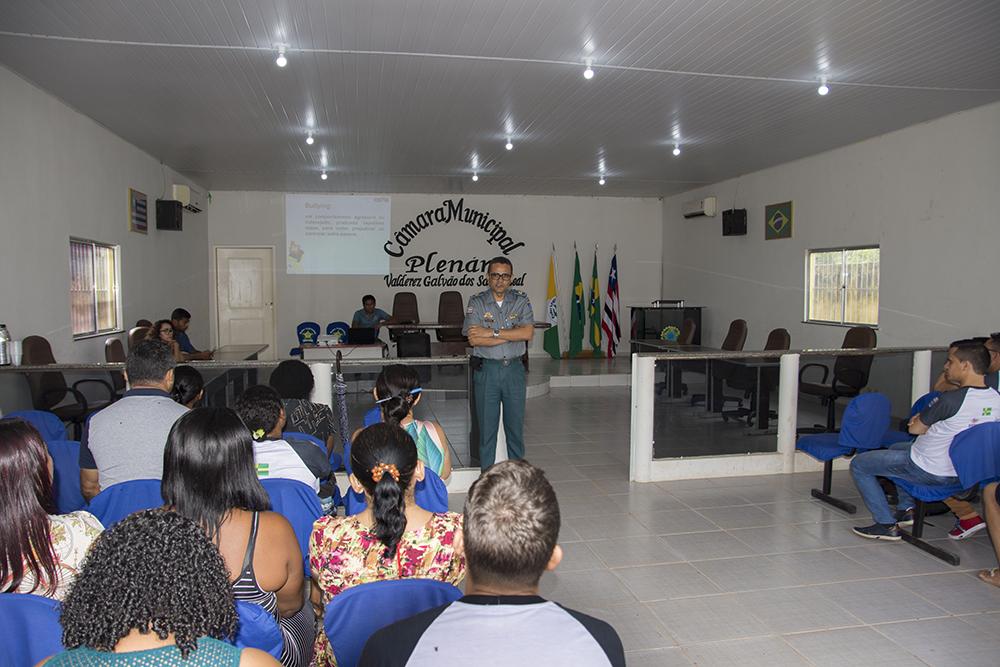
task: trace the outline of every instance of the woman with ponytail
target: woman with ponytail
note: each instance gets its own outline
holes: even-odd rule
[[[457,585],[464,578],[465,568],[464,558],[456,551],[456,540],[460,540],[462,516],[454,512],[432,513],[419,507],[414,500],[414,485],[424,477],[424,463],[418,458],[416,445],[408,433],[395,424],[381,423],[368,427],[355,436],[351,450],[351,486],[366,497],[367,507],[363,512],[349,517],[327,516],[316,521],[310,540],[310,563],[313,581],[311,596],[318,622],[313,666],[332,667],[336,665],[332,648],[321,627],[325,607],[333,597],[351,586],[388,579],[416,578],[433,579]]]
[[[377,378],[373,394],[383,422],[399,425],[412,437],[416,445],[419,459],[442,479],[447,480],[451,475],[450,447],[442,427],[435,422],[416,419],[413,414],[415,408],[420,402],[422,394],[418,373],[414,367],[398,364],[385,366]]]

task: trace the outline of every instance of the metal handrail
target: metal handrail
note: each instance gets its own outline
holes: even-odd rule
[[[938,352],[947,351],[947,346],[920,346],[916,347],[856,348],[803,349],[797,350],[723,351],[677,352],[637,352],[632,355],[642,358],[653,358],[657,360],[677,360],[732,359],[774,358],[789,354],[797,354],[801,356],[820,357],[847,356],[875,356],[925,351]]]
[[[450,355],[452,356],[358,359],[342,358],[341,365],[346,368],[353,367],[366,367],[400,363],[414,366],[433,365],[464,365],[468,363],[468,355]],[[80,363],[60,363],[44,365],[36,365],[6,366],[0,367],[0,373],[72,372],[77,371],[112,371],[125,369],[125,364],[121,362],[82,362]],[[199,369],[260,369],[276,367],[283,360],[211,361],[190,361],[184,363]],[[335,360],[305,361],[307,365],[322,363],[329,364]]]

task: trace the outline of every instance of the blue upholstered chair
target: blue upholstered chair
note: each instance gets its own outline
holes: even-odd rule
[[[296,333],[298,341],[300,347],[290,349],[290,356],[302,356],[302,351],[301,346],[303,345],[316,343],[321,333],[320,325],[316,322],[304,321],[299,324],[296,328]]]
[[[315,492],[307,485],[295,480],[277,478],[261,479],[262,485],[267,492],[271,502],[271,509],[286,518],[291,525],[303,554],[305,575],[309,576],[308,549],[310,536],[314,522],[323,515],[321,503]]]
[[[142,479],[119,483],[102,490],[98,495],[91,500],[88,510],[99,519],[106,530],[127,516],[138,511],[155,508],[164,505],[161,493],[161,479]]]
[[[61,640],[62,629],[60,625],[60,603],[52,599],[31,594],[3,593],[0,597],[0,665],[21,666],[30,666],[36,664],[43,659],[64,650]]]
[[[367,640],[376,631],[397,621],[427,610],[459,599],[462,595],[461,591],[453,585],[429,579],[402,579],[381,581],[362,584],[347,589],[334,597],[327,606],[324,615],[324,627],[333,649],[338,667],[354,667],[357,663]]]
[[[425,468],[425,478],[415,485],[415,500],[417,505],[430,512],[439,513],[448,511],[448,488],[438,475],[429,469]],[[366,510],[367,504],[364,495],[353,490],[353,488],[349,488],[344,498],[345,512],[348,517]]]
[[[326,452],[326,444],[321,441],[320,439],[315,436],[301,432],[286,431],[282,433],[282,438],[286,440],[295,440],[308,442],[318,447],[323,451]]]
[[[236,600],[236,607],[239,623],[236,636],[231,643],[241,649],[246,648],[253,648],[261,650],[280,660],[283,649],[283,635],[274,617],[261,606],[242,600]]]
[[[326,336],[339,336],[339,343],[349,343],[349,332],[350,326],[347,322],[339,321],[328,323],[326,330]]]
[[[37,429],[46,442],[52,440],[66,440],[66,428],[63,422],[58,416],[51,412],[43,410],[23,410],[9,413],[3,416],[4,419],[9,419],[19,418],[29,423]]]
[[[894,477],[888,478],[915,498],[914,521],[911,531],[899,530],[903,539],[924,551],[955,566],[960,565],[960,557],[923,540],[922,536],[925,514],[925,503],[939,501],[979,485],[1000,479],[1000,422],[989,422],[973,426],[955,436],[950,446],[949,453],[959,480],[956,484],[945,486],[924,486]]]
[[[65,440],[47,440],[46,444],[50,455],[53,461],[54,477],[53,482],[53,492],[54,500],[58,513],[64,514],[83,509],[87,503],[81,493],[79,460],[80,442]]]
[[[844,412],[840,433],[829,432],[800,436],[795,447],[824,463],[822,490],[813,488],[810,495],[820,500],[852,514],[857,512],[856,505],[831,496],[833,460],[845,456],[851,456],[860,451],[883,448],[882,439],[889,427],[891,405],[889,400],[885,395],[875,392],[860,395],[851,400]]]
[[[911,417],[926,410],[933,401],[940,396],[940,392],[936,391],[932,391],[922,396],[912,405],[907,420],[900,424],[900,429],[894,429],[890,428],[882,438],[882,446],[887,447],[900,442],[906,442],[914,440],[914,436],[907,431],[906,425]]]

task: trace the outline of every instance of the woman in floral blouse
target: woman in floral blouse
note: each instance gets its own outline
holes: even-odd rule
[[[0,545],[0,593],[31,593],[62,600],[74,579],[90,546],[103,530],[101,523],[86,510],[56,516],[52,502],[52,462],[43,439],[33,425],[18,419],[0,420]]]
[[[366,428],[355,437],[351,450],[351,487],[366,495],[367,509],[359,514],[348,517],[328,516],[316,521],[310,541],[310,560],[313,582],[311,594],[317,620],[317,635],[313,664],[319,667],[330,667],[336,664],[331,645],[322,629],[325,607],[333,597],[351,586],[388,579],[417,578],[432,579],[457,585],[465,576],[465,559],[456,553],[456,540],[461,540],[462,519],[460,514],[450,512],[435,514],[421,508],[414,502],[414,487],[424,476],[424,465],[418,458],[416,446],[412,438],[396,425],[381,423]]]

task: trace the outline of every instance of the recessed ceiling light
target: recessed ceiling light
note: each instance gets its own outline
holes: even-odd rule
[[[321,180],[325,180],[324,181],[328,179],[328,175],[326,171],[323,171],[320,176]]]
[[[480,179],[479,178],[477,173],[474,173],[472,177],[472,181],[475,182],[476,182]]]
[[[313,145],[315,140],[314,139],[312,132],[309,132],[305,141],[307,145]]]
[[[511,150],[513,149],[513,145],[509,137],[508,136],[505,146],[506,150],[510,151]]]
[[[602,175],[599,179],[598,183],[603,186],[606,182],[605,177]]]
[[[681,154],[681,150],[679,144],[675,144],[672,153],[675,157],[680,155]]]
[[[820,79],[820,86],[817,88],[817,92],[820,96],[824,96],[828,94],[830,90],[825,77]]]
[[[278,67],[283,68],[286,66],[288,61],[285,54],[286,53],[286,49],[285,45],[277,45],[278,55],[275,60],[275,63]]]

